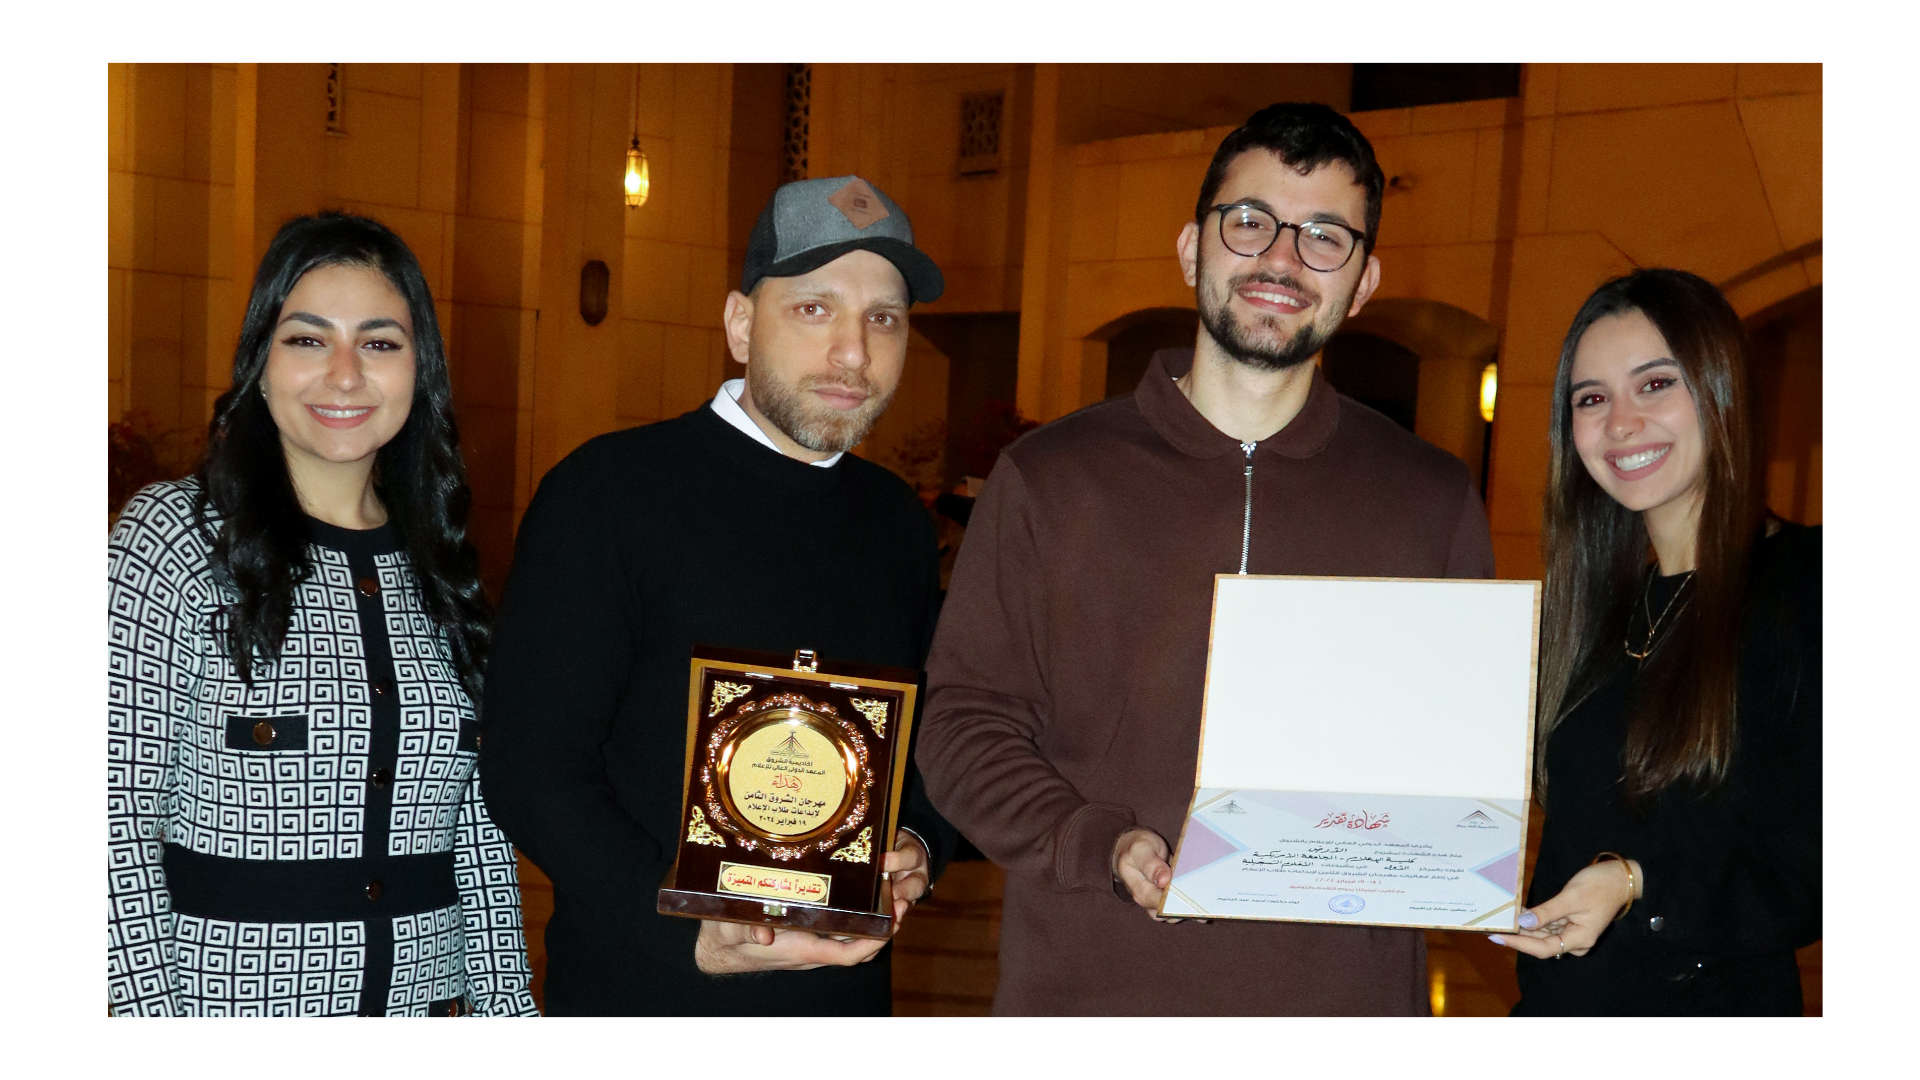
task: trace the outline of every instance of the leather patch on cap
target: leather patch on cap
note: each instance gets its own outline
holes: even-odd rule
[[[856,228],[861,230],[891,215],[875,191],[863,180],[855,177],[826,200],[842,213]]]

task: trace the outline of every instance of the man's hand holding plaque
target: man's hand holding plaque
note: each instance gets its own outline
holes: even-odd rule
[[[695,947],[696,966],[707,974],[725,974],[769,970],[804,970],[826,966],[849,966],[871,960],[886,943],[886,939],[824,936],[813,931],[709,920],[702,923]],[[893,908],[895,932],[909,909],[928,891],[929,859],[925,847],[910,831],[901,831],[896,849],[884,856],[882,868]]]

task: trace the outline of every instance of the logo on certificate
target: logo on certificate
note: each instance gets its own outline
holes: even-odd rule
[[[1497,829],[1498,827],[1483,811],[1475,810],[1457,823],[1455,827],[1460,827],[1480,829]]]
[[[1213,813],[1220,814],[1244,814],[1248,812],[1240,806],[1234,801],[1230,800],[1225,804],[1215,809]]]
[[[1337,914],[1347,915],[1356,914],[1365,908],[1366,904],[1365,900],[1357,895],[1343,894],[1331,898],[1328,902],[1328,908]]]

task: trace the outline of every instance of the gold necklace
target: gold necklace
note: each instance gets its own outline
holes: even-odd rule
[[[1651,584],[1655,575],[1649,574],[1646,587],[1643,593],[1643,609],[1646,613],[1648,628],[1647,638],[1643,649],[1638,652],[1632,649],[1629,638],[1623,637],[1623,647],[1627,655],[1637,661],[1644,661],[1653,651],[1659,627],[1664,623],[1692,578],[1694,572],[1688,570],[1657,620],[1652,617],[1650,607]]]

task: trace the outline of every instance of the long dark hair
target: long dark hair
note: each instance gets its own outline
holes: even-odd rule
[[[476,702],[490,639],[490,610],[466,526],[471,501],[455,424],[445,351],[428,287],[416,258],[397,235],[375,220],[335,211],[289,220],[274,237],[259,265],[235,352],[231,387],[216,401],[204,460],[198,472],[200,527],[210,532],[209,510],[223,519],[216,536],[211,534],[211,563],[215,579],[238,596],[216,619],[215,631],[241,678],[251,684],[257,665],[277,659],[292,621],[295,588],[313,573],[308,530],[260,384],[282,305],[303,276],[318,268],[345,264],[379,270],[406,301],[411,317],[416,360],[411,412],[399,432],[377,452],[374,475],[377,492],[417,577],[427,615],[444,634],[455,669]]]
[[[1603,317],[1639,311],[1657,328],[1681,371],[1698,413],[1703,445],[1703,491],[1694,572],[1686,595],[1636,683],[1623,764],[1623,784],[1630,800],[1644,798],[1683,780],[1706,792],[1724,782],[1734,751],[1738,644],[1753,550],[1766,525],[1764,450],[1755,424],[1756,400],[1748,372],[1746,336],[1736,313],[1715,286],[1696,275],[1672,269],[1642,269],[1603,284],[1580,308],[1562,345],[1552,402],[1550,478],[1542,530],[1546,569],[1536,773],[1544,791],[1546,743],[1568,709],[1595,686],[1615,662],[1648,565],[1649,538],[1640,514],[1617,503],[1590,477],[1573,443],[1570,385],[1575,352],[1590,326]]]

